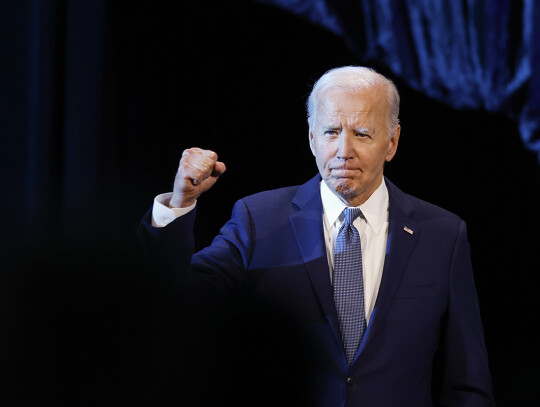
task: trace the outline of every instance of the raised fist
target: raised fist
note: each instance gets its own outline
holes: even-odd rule
[[[173,194],[169,204],[172,207],[187,207],[193,204],[200,195],[212,187],[220,176],[225,172],[226,168],[225,164],[219,161],[216,153],[212,151],[194,147],[183,151],[174,183]]]

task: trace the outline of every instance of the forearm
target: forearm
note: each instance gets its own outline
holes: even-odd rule
[[[160,276],[167,280],[173,281],[179,279],[185,279],[189,270],[191,258],[194,251],[194,242],[193,229],[196,213],[196,208],[184,215],[176,218],[163,227],[157,227],[153,226],[153,222],[152,210],[148,211],[139,224],[137,232],[137,236],[146,261],[156,272]]]

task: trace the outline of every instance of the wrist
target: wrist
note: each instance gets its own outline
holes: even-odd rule
[[[184,197],[176,195],[173,192],[173,195],[167,204],[168,207],[172,209],[173,208],[186,208],[191,206],[195,204],[196,202],[196,198],[186,199]]]

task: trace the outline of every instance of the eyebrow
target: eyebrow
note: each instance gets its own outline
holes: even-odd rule
[[[354,129],[356,132],[361,133],[368,133],[370,132],[369,128],[365,127],[362,128]]]
[[[327,126],[322,126],[323,131],[335,131],[340,130],[343,128],[341,126],[337,125],[331,125]],[[371,132],[370,131],[369,128],[365,127],[360,127],[362,128],[358,128],[352,129],[356,132],[359,133],[363,133],[367,134]]]
[[[331,126],[322,126],[323,130],[339,130],[343,127],[337,125],[335,126],[329,125]],[[365,133],[369,132],[369,128],[365,127],[360,127],[362,128],[354,128],[353,130],[356,132],[363,132],[361,133],[367,132]]]

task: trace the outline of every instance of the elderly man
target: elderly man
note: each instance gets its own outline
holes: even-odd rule
[[[239,287],[250,287],[252,296],[269,304],[300,327],[316,350],[317,368],[308,374],[313,397],[310,403],[326,406],[486,406],[494,405],[487,359],[464,222],[455,215],[404,193],[383,176],[384,164],[395,156],[400,136],[398,92],[392,82],[368,67],[343,67],[328,71],[315,84],[308,101],[309,144],[320,173],[303,185],[259,193],[237,201],[230,220],[209,247],[193,255],[193,224],[197,199],[213,185],[226,168],[214,152],[195,148],[184,150],[175,180],[173,193],[159,196],[141,224],[141,234],[147,245],[171,254],[173,272],[186,284],[195,284],[212,292],[233,292]]]

